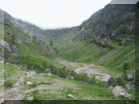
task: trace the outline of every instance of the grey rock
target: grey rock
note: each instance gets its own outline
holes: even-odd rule
[[[126,98],[130,98],[130,97],[127,91],[121,86],[116,86],[113,90],[113,94],[117,97],[121,96],[125,96]]]
[[[0,46],[5,49],[9,54],[10,52],[11,54],[12,50],[7,42],[5,42],[2,40],[0,40]]]
[[[28,81],[27,84],[31,84],[33,83]]]
[[[72,91],[72,93],[75,93],[77,91]]]
[[[111,84],[110,87],[108,87],[113,89],[114,87],[113,88]]]
[[[75,78],[71,76],[71,79],[73,79]]]
[[[75,98],[73,99],[78,100],[76,97],[70,94],[68,94],[68,97]]]
[[[33,98],[34,97],[27,97],[26,100],[31,100],[32,102]]]
[[[135,78],[131,75],[128,75],[128,77],[127,81],[133,81],[134,79]]]

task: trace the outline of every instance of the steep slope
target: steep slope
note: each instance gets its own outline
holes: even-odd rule
[[[76,32],[77,32],[76,38],[81,37],[79,38],[81,41],[83,40],[90,43],[94,43],[103,47],[107,47],[113,49],[111,48],[116,48],[110,43],[115,42],[120,45],[127,44],[131,42],[135,42],[135,5],[126,5],[128,4],[122,5],[109,5],[111,4],[107,5],[102,9],[93,14],[89,19],[80,25]]]
[[[5,70],[1,70],[5,77],[5,82],[1,85],[5,87],[6,94],[5,99],[14,99],[19,100],[23,99],[24,103],[30,103],[24,100],[33,95],[33,103],[40,102],[36,100],[50,100],[54,99],[63,100],[67,99],[68,100],[72,100],[74,99],[67,96],[70,92],[79,99],[82,100],[88,99],[93,100],[100,100],[104,99],[115,100],[123,100],[127,99],[123,97],[116,98],[113,94],[111,89],[107,87],[105,82],[98,80],[94,78],[89,78],[84,74],[77,74],[69,68],[65,67],[54,60],[53,55],[46,42],[44,38],[44,41],[40,36],[41,33],[39,34],[29,30],[24,23],[20,23],[13,18],[9,15],[5,13],[4,24],[4,41],[1,39],[0,41],[1,49],[4,49],[4,55],[3,57],[6,63],[4,62]],[[64,34],[64,41],[59,38],[62,43],[58,42],[54,44],[55,48],[58,48],[59,52],[58,55],[62,56],[67,59],[74,61],[87,62],[92,63],[93,61],[97,63],[104,63],[104,65],[113,64],[112,62],[107,64],[103,62],[107,60],[103,57],[105,56],[108,55],[111,60],[116,56],[111,57],[111,54],[107,53],[109,51],[110,53],[114,51],[118,52],[127,48],[127,46],[123,46],[117,50],[117,48],[114,50],[108,49],[104,47],[103,49],[97,45],[83,42],[79,41],[73,43],[74,35],[74,29],[69,31],[69,33]],[[129,56],[130,52],[131,52],[130,58],[134,58],[132,53],[133,45],[131,44],[127,50],[129,50],[124,57]],[[135,100],[135,91],[129,90],[129,93],[132,93],[130,100]],[[124,53],[126,51],[121,51],[120,55]],[[28,85],[28,81],[32,82],[32,84]],[[104,60],[99,61],[102,56]],[[18,65],[8,64],[10,63],[15,63]],[[0,94],[0,99],[2,94],[4,96],[4,92]],[[37,73],[41,71],[43,73]],[[51,74],[46,72],[51,72]],[[73,76],[74,78],[76,80],[73,80]],[[60,94],[60,96],[55,94]],[[77,30],[77,32],[81,30]],[[89,69],[91,68],[85,67]],[[123,62],[123,60],[120,61]]]
[[[129,73],[130,73],[134,74],[135,66],[135,50],[139,50],[139,46],[135,48],[135,5],[112,5],[108,4],[102,9],[101,9],[92,15],[88,20],[84,21],[81,25],[77,27],[73,37],[68,37],[70,38],[65,39],[65,41],[58,45],[57,46],[57,47],[59,51],[59,56],[60,56],[67,60],[74,61],[90,63],[94,63],[98,65],[103,65],[101,66],[107,67],[116,71],[121,71],[122,73],[122,69],[123,63],[128,62],[129,64],[130,69]]]
[[[16,19],[11,16],[6,12],[1,10],[0,12],[1,12],[0,14],[2,14],[1,17],[4,16],[3,19],[3,25],[2,23],[4,30],[2,34],[1,32],[1,37],[3,36],[4,38],[0,40],[0,44],[1,48],[0,54],[1,60],[3,60],[6,62],[20,64],[25,66],[29,68],[27,69],[31,69],[34,67],[38,70],[42,71],[41,70],[45,69],[45,66],[41,64],[45,63],[44,62],[48,63],[47,66],[54,64],[54,66],[58,66],[57,65],[55,62],[51,62],[53,57],[54,57],[54,51],[51,50],[49,45],[46,43],[45,39],[42,39],[41,36],[33,31],[31,31],[27,28],[25,24],[23,24],[19,23]],[[42,67],[39,69],[37,68]]]

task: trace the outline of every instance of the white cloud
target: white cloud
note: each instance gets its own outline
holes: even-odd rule
[[[3,1],[0,5],[1,8],[9,13],[14,17],[22,19],[35,24],[41,27],[42,28],[51,28],[66,27],[70,27],[80,25],[83,21],[87,19],[95,12],[101,8],[102,8],[112,0],[109,0],[70,0],[22,0],[24,1],[18,0],[3,0]]]

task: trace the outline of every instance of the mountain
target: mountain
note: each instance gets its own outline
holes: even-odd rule
[[[115,48],[117,48],[110,44],[113,42],[117,43],[120,46],[124,44],[127,44],[131,42],[134,43],[135,41],[135,5],[130,5],[124,4],[120,5],[112,4],[114,5],[108,4],[110,5],[107,5],[102,9],[99,10],[95,13],[86,21],[81,24],[78,28],[76,32],[77,33],[75,39],[77,39],[78,37],[79,40],[87,42],[91,44],[92,43],[94,43],[103,47]]]
[[[83,62],[88,63],[94,63],[105,67],[109,67],[111,70],[122,71],[122,67],[125,62],[128,62],[130,67],[130,71],[134,72],[135,70],[135,50],[139,50],[139,47],[135,47],[135,44],[137,44],[139,38],[136,37],[135,35],[135,14],[137,14],[135,10],[135,5],[125,4],[117,4],[119,5],[113,4],[107,4],[105,7],[97,11],[93,14],[91,15],[89,19],[83,22],[80,26],[76,27],[75,31],[73,32],[74,36],[68,38],[64,41],[59,44],[55,46],[59,51],[59,55],[66,60],[73,61]],[[135,36],[136,40],[135,42]]]
[[[32,30],[30,30],[29,26],[32,27],[34,26],[32,24],[28,25],[27,24],[27,23],[22,22],[14,18],[9,14],[6,12],[1,10],[0,13],[1,15],[1,19],[3,15],[4,17],[3,16],[4,26],[4,34],[1,34],[1,36],[4,35],[4,42],[2,39],[0,40],[1,44],[0,44],[2,48],[0,49],[4,51],[4,55],[3,56],[1,52],[1,56],[3,60],[4,59],[7,62],[18,62],[14,60],[13,61],[13,57],[24,57],[19,53],[24,53],[18,48],[25,47],[23,48],[31,51],[35,51],[33,52],[38,53],[41,55],[45,56],[49,56],[52,51],[49,47],[49,46],[44,39],[41,38],[40,35],[37,34],[36,31]],[[38,28],[38,30],[42,30],[40,29]],[[4,49],[4,50],[2,49],[3,47]],[[36,50],[37,49],[39,50]]]
[[[139,47],[134,45],[139,41],[135,41],[135,16],[138,17],[137,13],[135,10],[134,5],[106,5],[104,8],[99,10],[90,16],[90,18],[78,26],[70,28],[57,29],[49,30],[43,30],[33,24],[17,19],[13,18],[11,15],[4,11],[0,10],[0,73],[0,77],[4,76],[4,83],[0,79],[0,100],[2,96],[6,97],[3,99],[21,100],[25,103],[28,104],[27,99],[33,100],[33,103],[37,102],[45,103],[40,100],[50,100],[54,99],[63,100],[71,100],[75,99],[84,100],[102,100],[106,99],[115,100],[135,100],[135,90],[139,90],[137,89],[138,83],[135,79],[136,74],[135,73],[135,68],[138,68],[139,64],[134,60],[138,59],[139,55],[135,55],[135,50],[137,51],[136,54],[139,52]],[[121,96],[117,97],[113,93],[118,91],[115,90],[117,85],[122,87],[119,89],[123,89],[127,96],[125,97]],[[5,92],[1,92],[2,87]],[[4,64],[2,64],[2,60],[4,60]],[[138,94],[136,97],[139,98]],[[137,36],[136,40],[138,40]]]

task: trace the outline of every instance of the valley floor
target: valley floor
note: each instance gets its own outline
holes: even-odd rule
[[[71,94],[79,100],[123,100],[123,98],[117,98],[113,95],[112,90],[112,88],[106,88],[100,87],[86,83],[86,82],[72,80],[61,78],[50,73],[40,73],[33,71],[31,71],[21,66],[14,65],[6,63],[1,63],[0,65],[5,68],[0,68],[0,76],[2,80],[0,80],[0,100],[2,103],[2,99],[9,100],[26,100],[32,97],[37,100],[50,100],[54,99],[61,100],[74,100],[74,98],[67,97],[70,93]],[[69,62],[56,58],[56,61],[68,67],[76,67],[75,72],[79,73],[82,72],[86,72],[90,77],[92,73],[93,74],[95,75],[97,79],[101,80],[106,82],[109,79],[110,75],[105,73],[107,73],[107,70],[105,70],[100,66],[96,66],[93,64],[79,63],[73,62]],[[133,92],[132,95],[131,100],[134,100],[135,96]],[[101,68],[102,69],[103,69],[103,74],[102,72]],[[26,84],[30,82],[31,84]],[[4,86],[6,85],[7,87]]]
[[[83,73],[81,72],[86,73],[87,73],[88,76],[91,77],[91,75],[96,75],[96,79],[98,79],[106,82],[111,76],[112,75],[106,74],[104,74],[104,72],[102,73],[100,72],[104,71],[105,71],[105,73],[107,72],[107,70],[103,70],[103,67],[94,65],[94,64],[80,63],[74,62],[70,62],[62,60],[61,60],[58,58],[56,58],[57,61],[62,64],[68,67],[76,67],[78,68],[74,71],[77,73]]]

